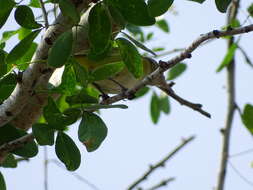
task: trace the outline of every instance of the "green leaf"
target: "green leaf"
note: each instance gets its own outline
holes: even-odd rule
[[[42,25],[36,22],[35,19],[32,9],[28,6],[24,5],[21,5],[17,7],[14,14],[16,22],[21,26],[25,28],[32,29],[36,29],[42,27]]]
[[[85,112],[79,126],[78,133],[78,137],[81,142],[85,145],[88,152],[91,152],[96,150],[101,144],[103,142],[107,135],[107,129],[106,125],[101,118],[97,115],[93,113]]]
[[[73,70],[74,69],[77,81],[80,82],[83,87],[86,87],[88,83],[89,78],[89,74],[86,68],[80,65],[75,59],[71,59],[71,62],[73,66]]]
[[[138,98],[142,97],[148,93],[150,89],[149,87],[144,87],[142,88],[135,93],[135,97],[134,100],[138,99]]]
[[[202,3],[206,0],[187,0],[189,1],[198,2],[198,3]]]
[[[160,101],[159,99],[160,103],[160,105],[159,105],[161,112],[162,110],[165,114],[169,114],[170,112],[170,108],[169,97],[167,95],[163,95],[159,97]]]
[[[8,64],[10,64],[16,61],[25,55],[27,51],[31,46],[33,41],[37,36],[41,30],[37,30],[32,32],[17,44],[11,51],[6,58],[7,65]]]
[[[66,98],[66,102],[70,105],[81,104],[91,104],[96,103],[94,104],[98,103],[98,99],[95,97],[91,96],[87,93],[85,89],[82,90],[77,94],[71,96],[67,96]]]
[[[78,108],[69,108],[65,110],[64,110],[63,114],[65,117],[65,123],[68,125],[74,124],[79,118],[81,115],[81,110]]]
[[[174,0],[148,0],[148,10],[150,14],[152,17],[156,17],[161,15],[167,12],[170,7],[173,3]]]
[[[80,15],[75,6],[72,2],[73,1],[67,0],[59,0],[59,6],[61,11],[63,15],[71,19],[74,24],[78,24],[80,20]]]
[[[251,134],[253,135],[253,105],[249,104],[246,104],[244,108],[243,113],[241,116],[241,118],[244,124]]]
[[[54,130],[47,125],[48,124],[37,123],[32,126],[32,130],[34,137],[35,135],[36,141],[37,141],[39,145],[53,145],[54,143]]]
[[[111,5],[109,5],[108,8],[110,12],[110,14],[112,18],[114,23],[122,28],[122,29],[125,28],[126,24],[126,21],[123,16],[117,8]]]
[[[145,51],[149,52],[150,53],[155,56],[157,55],[150,49],[145,46],[145,45],[138,41],[133,38],[126,33],[124,32],[120,32],[122,33],[131,41],[138,47]]]
[[[119,47],[121,56],[123,61],[128,69],[133,75],[135,78],[139,78],[143,75],[143,71],[142,58],[135,46],[130,42],[127,40],[123,38],[117,38],[116,41]]]
[[[39,0],[30,0],[29,6],[36,8],[41,8]]]
[[[151,99],[150,110],[151,118],[153,123],[156,124],[157,124],[159,119],[161,110],[160,109],[160,103],[159,98],[155,92],[154,92]]]
[[[4,31],[2,34],[2,39],[0,40],[0,44],[6,42],[7,41],[12,37],[18,33],[18,30],[12,30],[10,31]]]
[[[10,14],[12,10],[15,5],[15,2],[12,0],[0,0],[1,9],[0,10],[0,29],[1,29],[3,25],[4,25]]]
[[[7,66],[5,62],[5,60],[6,52],[4,50],[0,49],[0,79],[5,73],[6,75],[7,70]]]
[[[4,177],[1,172],[0,170],[0,189],[2,190],[6,190],[6,184],[4,178]]]
[[[224,68],[229,65],[233,58],[236,50],[237,50],[238,47],[236,43],[235,43],[231,45],[227,52],[227,53],[224,58],[222,62],[217,69],[216,72],[219,72]]]
[[[167,33],[169,32],[169,26],[166,20],[164,19],[160,19],[162,20],[158,20],[156,23],[157,26],[163,31]]]
[[[251,4],[247,9],[248,12],[251,17],[253,17],[253,3],[251,3]]]
[[[79,168],[81,161],[81,155],[79,150],[74,141],[66,134],[62,132],[58,132],[57,139],[56,137],[55,151],[58,158],[65,164],[66,168],[70,171],[74,171]]]
[[[93,81],[97,81],[107,79],[114,76],[115,75],[124,69],[125,65],[123,62],[114,62],[116,63],[111,63],[107,64],[97,67],[95,68],[97,69],[92,70],[91,74],[91,78],[92,76]]]
[[[14,155],[9,153],[5,158],[3,162],[2,161],[2,165],[1,163],[0,166],[1,166],[5,168],[16,168],[17,166],[17,161],[14,156]]]
[[[37,44],[33,42],[31,46],[27,51],[24,56],[15,62],[15,66],[16,64],[18,68],[20,70],[25,70],[28,66],[29,65],[33,55],[34,55],[35,52],[37,48]]]
[[[173,67],[172,68],[168,73],[167,81],[168,80],[173,80],[178,77],[186,70],[187,66],[187,65],[183,63],[180,63],[178,64]]]
[[[16,77],[14,73],[10,73],[5,75],[1,78],[0,79],[0,103],[4,101],[7,97],[8,98],[14,89],[16,85],[17,81],[16,82]]]
[[[226,12],[229,5],[232,1],[233,0],[215,0],[216,6],[219,11],[223,13],[225,13]]]
[[[33,31],[30,29],[25,28],[21,27],[21,28],[17,30],[18,34],[18,39],[21,40],[23,39]]]
[[[146,26],[155,24],[155,18],[151,17],[149,14],[147,5],[144,0],[107,0],[106,2],[109,4],[111,4],[117,8],[119,8],[118,9],[125,19],[126,21],[132,24],[142,26]]]
[[[49,54],[48,61],[48,65],[58,68],[62,66],[66,63],[70,56],[72,52],[73,38],[72,31],[69,31],[65,32],[58,37],[54,43]]]
[[[109,17],[107,8],[100,2],[93,6],[89,14],[88,19],[89,26],[88,33],[88,37],[91,48],[91,52],[96,52],[96,54],[100,54],[104,52],[110,44],[110,42],[112,34],[112,29],[111,22]]]

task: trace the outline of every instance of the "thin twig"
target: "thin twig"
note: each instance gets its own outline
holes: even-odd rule
[[[247,63],[249,63],[247,64],[253,68],[253,64],[250,58],[246,52],[242,47],[238,45],[238,48],[242,54],[246,62]]]
[[[184,48],[177,48],[167,51],[161,53],[155,56],[151,56],[154,58],[162,57],[165,56],[175,53],[180,52],[184,50]]]
[[[175,180],[175,178],[173,177],[171,178],[170,178],[163,180],[159,183],[150,188],[146,189],[149,190],[156,190],[160,188],[161,187],[165,187],[166,186],[171,182]]]
[[[253,152],[253,148],[240,152],[230,155],[229,158],[232,158],[240,156],[251,153]]]
[[[79,180],[84,183],[90,187],[95,190],[99,190],[99,188],[95,185],[80,175],[74,172],[71,172],[70,174],[77,178]],[[61,163],[54,159],[47,160],[49,161],[47,162],[52,163],[54,164],[60,168],[65,170],[66,171],[65,167],[63,167],[63,165]]]
[[[230,138],[234,114],[236,108],[235,97],[235,63],[234,56],[233,58],[227,67],[227,78],[228,98],[228,104],[227,113],[224,130],[223,134],[222,132],[223,138],[221,160],[218,179],[217,188],[217,190],[224,190],[226,176],[228,159],[229,154]],[[229,10],[228,15],[228,19],[227,24],[228,24],[236,18],[239,6],[240,0],[234,0]],[[234,42],[234,38],[233,37],[228,40],[228,49],[232,46]]]
[[[45,28],[47,29],[49,27],[49,23],[47,13],[43,0],[39,0],[42,12],[43,17],[45,22]]]
[[[253,187],[253,181],[248,180],[245,176],[244,177],[237,168],[236,170],[236,166],[235,168],[234,165],[230,162],[232,161],[228,161],[228,163],[235,173],[245,182],[249,185]]]
[[[131,190],[133,189],[142,182],[146,180],[155,170],[161,167],[164,167],[165,163],[170,159],[179,151],[186,145],[193,140],[194,140],[195,136],[192,136],[186,139],[183,139],[182,143],[179,145],[171,152],[161,160],[157,163],[155,165],[151,165],[149,169],[139,178],[128,187],[127,190]]]

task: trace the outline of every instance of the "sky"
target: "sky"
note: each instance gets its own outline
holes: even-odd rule
[[[226,92],[226,71],[217,74],[215,70],[221,62],[226,52],[226,41],[218,39],[194,51],[191,59],[185,61],[188,66],[187,71],[179,78],[175,80],[176,84],[174,90],[183,97],[194,102],[203,104],[205,110],[212,114],[212,119],[205,118],[198,113],[171,100],[172,108],[170,115],[163,115],[157,125],[152,124],[149,113],[150,93],[140,100],[132,101],[121,101],[130,107],[126,110],[114,109],[103,111],[101,115],[108,128],[108,136],[99,149],[89,154],[85,148],[77,139],[77,130],[78,124],[71,126],[68,134],[74,138],[82,154],[82,162],[80,168],[75,172],[102,190],[114,190],[125,189],[145,172],[151,164],[155,164],[172,150],[180,143],[182,138],[186,138],[192,135],[196,135],[196,139],[189,144],[169,161],[164,168],[158,169],[141,185],[144,189],[172,176],[177,179],[168,186],[160,189],[212,189],[216,186],[219,166],[222,140],[220,130],[223,126],[227,107]],[[220,28],[224,25],[226,16],[217,11],[213,1],[209,0],[202,5],[184,0],[186,1],[174,1],[175,9],[180,14],[176,16],[169,13],[165,15],[171,30],[170,35],[156,29],[154,39],[148,43],[149,48],[165,46],[167,50],[186,47],[201,34]],[[43,183],[43,146],[38,155],[27,162],[20,163],[17,169],[1,169],[6,179],[8,190],[24,189],[29,190],[35,189],[44,190]],[[242,109],[245,103],[253,104],[252,75],[253,70],[247,65],[239,52],[236,53],[236,101]],[[58,189],[93,190],[90,186],[72,175],[73,173],[61,168],[51,162],[49,162],[49,190]],[[231,155],[253,148],[252,137],[242,124],[238,113],[236,113],[232,131],[230,149]],[[253,160],[252,153],[230,158],[230,163],[244,176],[249,180],[253,181],[253,169],[250,165]],[[233,190],[240,189],[251,190],[252,186],[245,182],[229,165],[225,189]],[[253,48],[252,41],[253,33],[242,35],[241,46],[245,48],[249,54]],[[246,17],[245,7],[249,5],[250,1],[243,1],[242,8],[238,14],[243,21]],[[49,159],[57,159],[53,147],[47,147]],[[161,58],[166,61],[173,55]],[[12,46],[16,43],[14,39],[8,46]],[[153,29],[149,27],[144,31],[152,31]]]

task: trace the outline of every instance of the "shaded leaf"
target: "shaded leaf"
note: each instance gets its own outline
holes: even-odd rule
[[[77,81],[81,83],[80,84],[84,87],[86,87],[88,83],[89,78],[89,74],[86,68],[80,65],[75,59],[71,59],[71,62],[73,66],[73,70],[74,69]]]
[[[81,161],[81,155],[79,150],[74,141],[66,134],[62,132],[58,132],[57,139],[56,137],[55,151],[58,158],[64,163],[66,167],[69,171],[73,171],[79,168]]]
[[[216,6],[219,11],[223,13],[225,13],[226,12],[229,5],[232,1],[233,0],[215,0]]]
[[[150,89],[149,87],[144,87],[140,89],[135,93],[135,97],[134,100],[138,99],[138,98],[142,97],[148,93]]]
[[[91,152],[96,150],[101,144],[104,140],[107,135],[107,129],[106,125],[101,118],[97,115],[93,113],[85,112],[83,116],[82,120],[79,126],[78,133],[78,137],[81,142],[85,145],[88,152]]]
[[[98,103],[98,99],[95,97],[91,96],[87,93],[85,89],[82,90],[77,94],[71,96],[67,96],[66,98],[66,102],[70,105],[81,104],[85,104],[89,103],[93,104],[94,103]]]
[[[48,124],[37,123],[32,126],[32,130],[34,137],[35,135],[36,141],[37,141],[39,145],[53,145],[54,143],[54,130],[47,125]]]
[[[6,190],[6,184],[4,178],[4,177],[1,172],[0,170],[0,189],[2,190]]]
[[[0,10],[0,29],[1,29],[3,25],[4,25],[10,14],[12,10],[15,5],[15,2],[12,0],[0,0],[1,9]]]
[[[10,73],[5,75],[1,78],[0,79],[0,103],[4,101],[7,97],[8,98],[14,89],[16,85],[17,81],[16,82],[16,77],[14,73]]]
[[[173,80],[178,77],[186,70],[187,66],[187,65],[183,63],[180,63],[178,64],[173,67],[172,68],[168,73],[167,81],[168,80]]]
[[[17,166],[17,161],[14,156],[14,155],[9,153],[5,158],[3,162],[2,161],[2,165],[1,163],[0,166],[1,166],[5,168],[16,168]]]
[[[5,60],[6,52],[4,50],[0,49],[0,79],[5,73],[6,75],[7,69],[7,63],[6,65]]]
[[[143,75],[143,71],[142,58],[139,53],[135,46],[130,42],[127,40],[123,38],[117,38],[116,41],[119,47],[121,56],[123,61],[128,69],[133,75],[135,78],[139,78]]]
[[[173,3],[174,0],[148,0],[148,10],[150,15],[154,17],[160,16],[161,15],[167,12],[170,7]]]
[[[27,51],[22,58],[18,59],[15,63],[16,66],[17,64],[17,68],[21,70],[25,70],[28,66],[29,65],[32,58],[37,48],[37,44],[33,42],[29,49]]]
[[[33,41],[37,36],[41,30],[37,30],[32,32],[17,44],[11,51],[6,58],[7,65],[8,64],[10,64],[16,61],[26,54],[28,48],[29,49],[31,46]]]
[[[202,3],[206,0],[188,0],[191,1],[201,3]]]
[[[42,25],[36,22],[35,19],[32,9],[28,6],[24,5],[21,5],[16,8],[14,16],[17,23],[21,26],[25,28],[32,29],[34,29],[42,27]]]
[[[69,18],[73,21],[74,24],[78,24],[80,20],[80,15],[75,6],[70,0],[59,0],[59,7],[63,15]]]
[[[72,31],[67,31],[62,34],[57,38],[52,47],[48,57],[48,65],[58,68],[62,66],[66,63],[72,52],[73,38]]]

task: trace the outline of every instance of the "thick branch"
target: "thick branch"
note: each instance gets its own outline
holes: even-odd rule
[[[220,168],[217,187],[217,190],[222,190],[224,189],[226,174],[229,155],[230,137],[234,115],[235,109],[236,109],[235,96],[235,63],[234,56],[227,68],[227,76],[228,104],[227,113],[224,130],[223,135],[223,140],[221,158]],[[228,19],[227,24],[228,24],[236,18],[239,6],[240,0],[234,0],[233,3],[230,8],[228,14]],[[228,41],[228,49],[231,47],[234,42],[234,38],[230,38]]]
[[[165,157],[153,166],[151,165],[149,169],[138,179],[131,185],[128,188],[128,190],[132,190],[133,189],[142,182],[146,180],[150,175],[151,174],[157,169],[161,167],[164,167],[165,163],[170,159],[186,145],[190,142],[195,139],[195,136],[192,136],[186,139],[183,139],[182,143],[179,145],[171,152]]]

